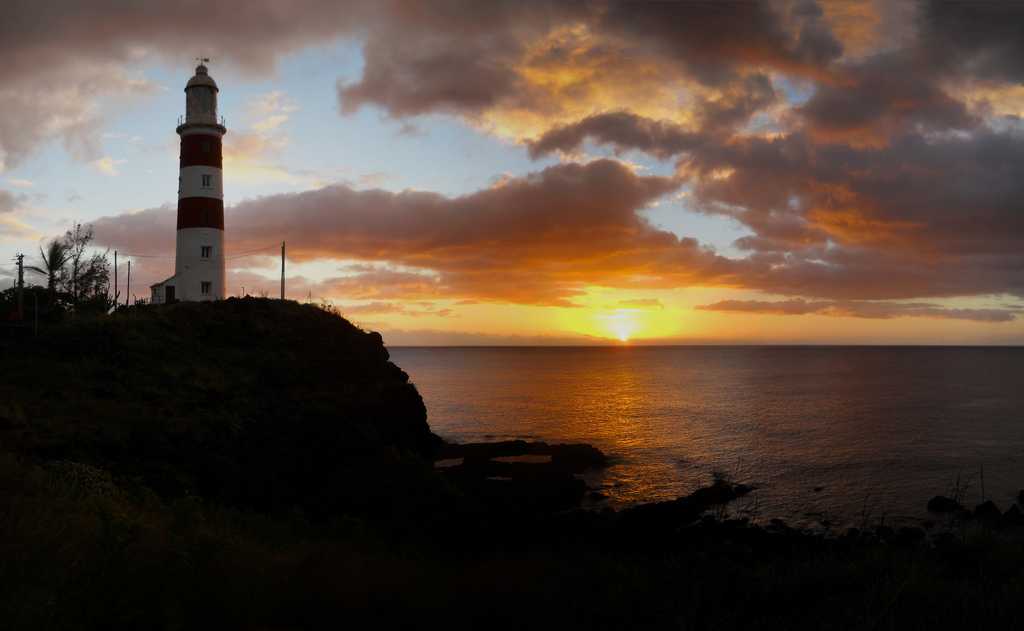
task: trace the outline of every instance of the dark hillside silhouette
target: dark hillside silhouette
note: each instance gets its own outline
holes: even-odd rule
[[[353,510],[390,511],[391,501],[380,507],[380,497],[407,492],[412,500],[438,440],[429,431],[423,402],[403,371],[390,362],[379,334],[364,332],[341,318],[315,306],[248,298],[209,303],[180,303],[163,307],[133,306],[110,317],[57,326],[12,352],[7,366],[10,377],[0,384],[0,399],[17,407],[2,433],[4,445],[46,460],[68,460],[101,467],[121,476],[134,476],[163,496],[174,497],[196,494],[233,505],[273,511],[297,507],[314,514]]]

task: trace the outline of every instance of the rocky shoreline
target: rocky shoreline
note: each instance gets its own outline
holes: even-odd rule
[[[587,486],[581,476],[586,471],[608,467],[612,459],[595,447],[586,443],[552,444],[536,441],[510,440],[494,442],[460,443],[443,442],[434,458],[435,469],[472,499],[500,512],[544,514],[577,513],[581,523],[591,522],[603,529],[610,527],[647,536],[660,535],[699,525],[703,529],[721,528],[734,533],[744,529],[756,530],[766,535],[902,545],[941,545],[962,536],[964,528],[980,528],[997,531],[1007,530],[1024,532],[1024,489],[1020,493],[1018,501],[1003,511],[990,499],[969,510],[956,499],[938,495],[927,502],[927,511],[933,518],[922,519],[919,525],[894,527],[880,522],[835,531],[826,523],[824,531],[791,527],[786,521],[776,518],[761,522],[744,517],[731,517],[726,507],[731,503],[756,491],[756,487],[722,478],[672,501],[643,503],[617,510],[599,506],[600,492]],[[585,499],[599,508],[584,508]]]

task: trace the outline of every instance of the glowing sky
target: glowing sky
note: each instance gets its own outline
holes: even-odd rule
[[[1023,343],[1024,328],[1024,5],[1013,3],[786,1],[757,3],[699,2],[254,1],[250,2],[21,2],[5,3],[0,39],[0,287],[11,286],[15,252],[35,256],[39,243],[77,221],[94,224],[99,244],[132,256],[133,293],[172,274],[178,139],[174,131],[196,55],[209,55],[226,122],[225,181],[229,293],[277,293],[276,243],[289,243],[289,297],[333,302],[350,318],[394,344],[665,342],[846,343]]]

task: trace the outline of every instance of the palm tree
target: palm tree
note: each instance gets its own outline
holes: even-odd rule
[[[45,250],[40,246],[40,253],[42,262],[42,266],[27,266],[28,269],[47,276],[47,284],[48,290],[52,293],[55,291],[58,278],[69,258],[69,249],[67,244],[61,239],[54,239],[50,241]]]

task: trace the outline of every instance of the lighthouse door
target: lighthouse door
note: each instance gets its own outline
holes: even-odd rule
[[[165,303],[168,304],[175,302],[175,286],[165,286]]]

